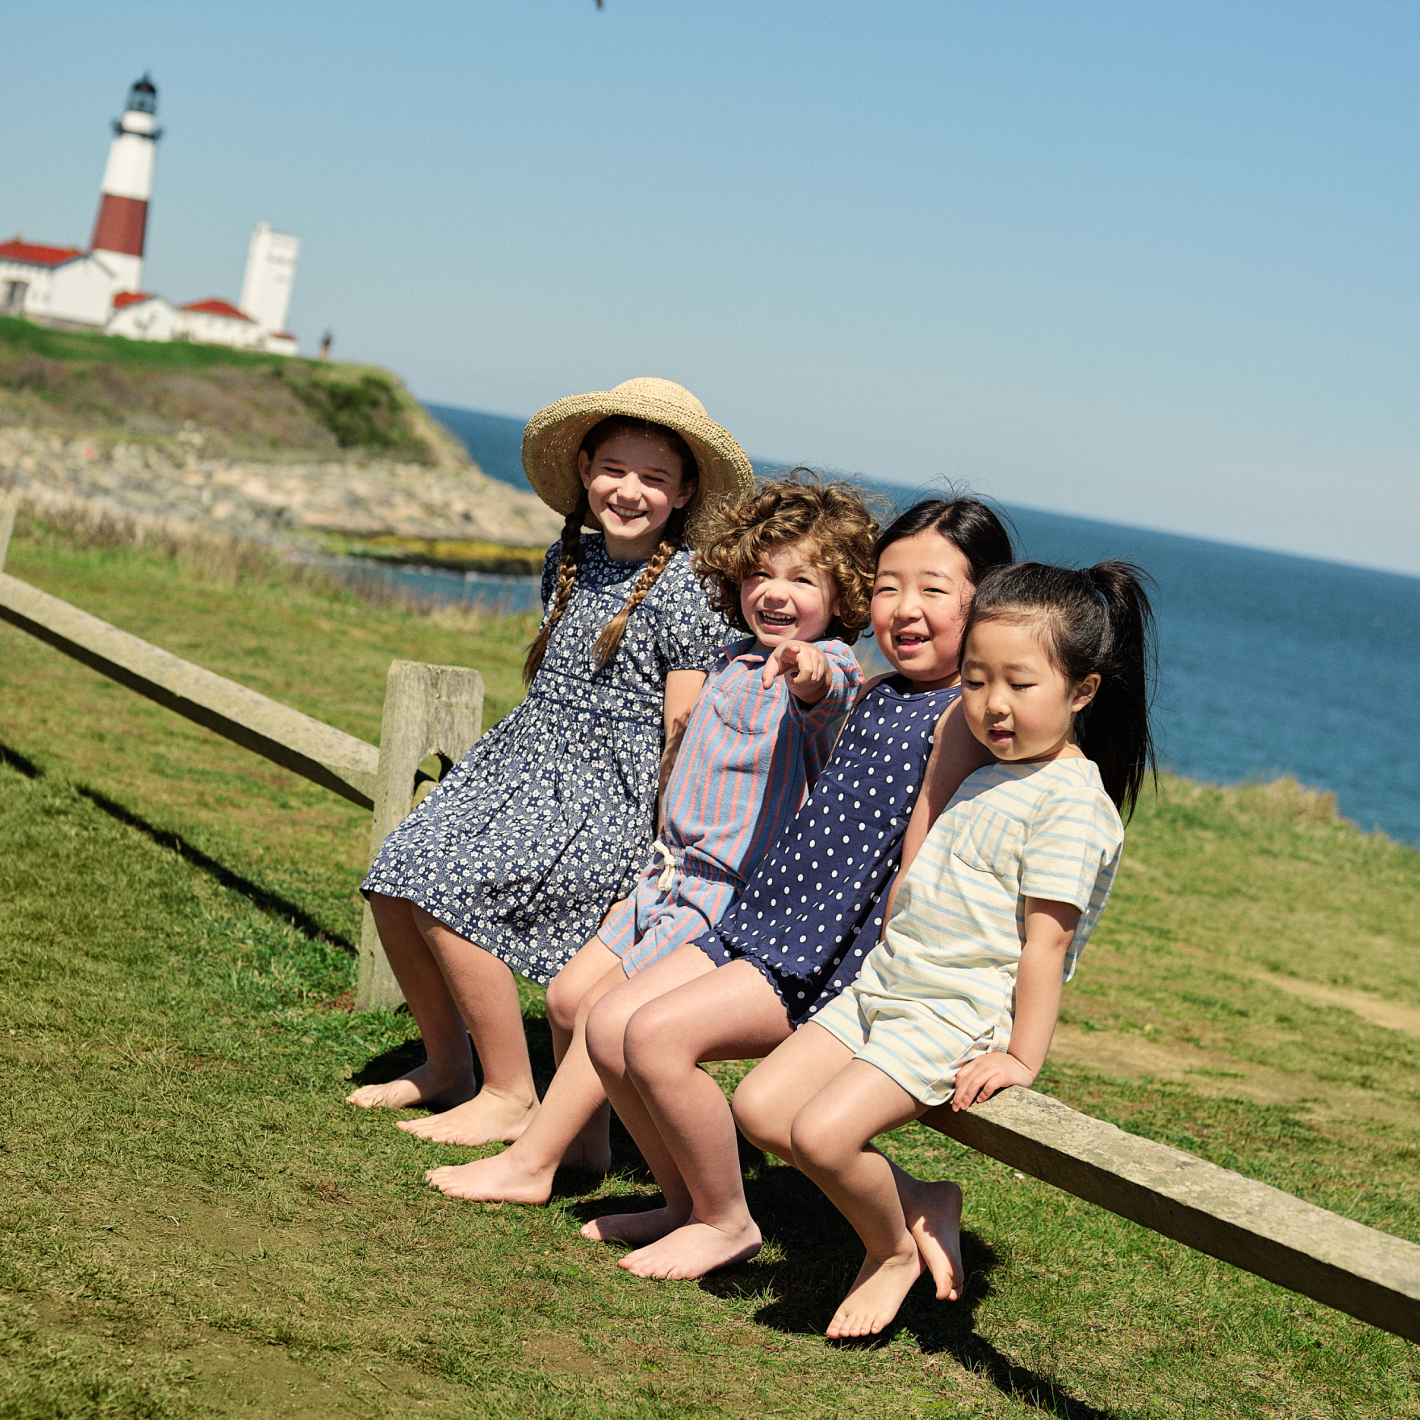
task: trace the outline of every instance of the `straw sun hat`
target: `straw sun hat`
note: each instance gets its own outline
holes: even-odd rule
[[[692,528],[708,507],[743,496],[754,484],[750,461],[731,434],[708,417],[703,406],[690,392],[672,381],[649,376],[625,381],[612,390],[566,397],[540,411],[526,424],[522,444],[522,465],[535,491],[548,506],[565,516],[574,510],[583,492],[577,457],[583,438],[599,421],[617,416],[649,421],[673,429],[685,439],[697,462],[699,481],[696,495],[689,506],[688,528]],[[589,512],[584,525],[595,530],[600,526]]]

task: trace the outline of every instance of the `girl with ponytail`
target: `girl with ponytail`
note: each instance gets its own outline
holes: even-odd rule
[[[860,1235],[867,1257],[827,1331],[833,1338],[875,1334],[890,1322],[914,1281],[927,1269],[942,1301],[959,1297],[963,1282],[959,1240],[962,1194],[956,1183],[912,1180],[872,1147],[872,1139],[947,1103],[959,1111],[1009,1085],[1031,1085],[1047,1056],[1062,990],[1105,905],[1119,864],[1127,816],[1154,762],[1149,722],[1153,618],[1138,568],[1109,561],[1079,572],[1027,562],[996,569],[979,582],[963,632],[960,669],[965,723],[995,761],[965,778],[899,881],[883,940],[868,954],[855,981],[746,1077],[733,1100],[736,1122],[749,1139],[814,1178]]]
[[[518,1139],[538,1109],[524,1033],[515,972],[546,986],[631,889],[656,837],[656,802],[706,674],[731,632],[698,583],[688,552],[707,516],[738,500],[753,484],[749,459],[688,391],[664,379],[636,379],[609,390],[559,400],[529,421],[523,440],[523,466],[536,493],[566,519],[560,540],[548,552],[542,587],[545,616],[525,661],[526,700],[484,736],[384,843],[363,885],[386,955],[420,1028],[428,1059],[398,1081],[359,1088],[347,1100],[362,1107],[427,1108],[433,1117],[399,1125],[423,1137],[469,1145]],[[558,1059],[571,1039],[572,1021],[548,1010]],[[606,1149],[604,1116],[588,1125],[586,1148],[598,1158]]]

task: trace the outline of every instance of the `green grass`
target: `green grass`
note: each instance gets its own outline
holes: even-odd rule
[[[12,317],[0,317],[0,418],[110,439],[164,439],[185,428],[201,430],[205,454],[264,458],[336,455],[343,449],[426,463],[437,459],[434,443],[449,443],[401,383],[390,372],[363,365],[314,361],[187,342],[153,342],[46,328]]]
[[[413,1048],[408,1016],[346,1011],[368,817],[0,626],[0,1417],[433,1416],[1409,1416],[1420,1416],[1420,1354],[1415,1347],[1156,1236],[913,1125],[887,1142],[905,1166],[967,1187],[967,1299],[947,1308],[917,1291],[882,1345],[832,1347],[819,1334],[857,1263],[856,1243],[830,1207],[793,1171],[747,1157],[750,1199],[770,1239],[759,1259],[698,1283],[648,1283],[615,1268],[616,1252],[578,1237],[581,1219],[653,1192],[622,1143],[617,1173],[589,1192],[569,1178],[549,1209],[457,1205],[423,1186],[421,1169],[468,1153],[415,1140],[339,1102],[351,1077],[394,1068]],[[1417,1240],[1415,1122],[1385,1115],[1413,1098],[1413,1038],[1299,1001],[1270,979],[1371,990],[1414,1001],[1408,957],[1420,856],[1334,823],[1314,801],[1283,790],[1210,791],[1172,781],[1131,832],[1129,871],[1066,999],[1080,1040],[1153,1042],[1215,1062],[1208,1088],[1068,1064],[1049,1066],[1041,1086],[1078,1107]],[[179,653],[370,739],[377,735],[384,670],[392,656],[477,665],[489,683],[489,723],[518,700],[517,664],[531,624],[418,616],[270,570],[231,582],[133,548],[86,549],[24,523],[6,569]],[[1374,1094],[1385,1108],[1365,1115],[1247,1097],[1264,1073],[1324,1100]],[[537,991],[525,1009],[539,1071],[551,1066]]]

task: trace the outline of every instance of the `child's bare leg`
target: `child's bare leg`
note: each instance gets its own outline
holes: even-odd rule
[[[400,1121],[397,1127],[430,1140],[468,1145],[517,1140],[538,1109],[515,977],[509,967],[498,958],[457,934],[421,908],[413,906],[413,919],[440,967],[451,996],[471,1034],[483,1074],[482,1086],[473,1098],[445,1112],[420,1121]]]
[[[428,1170],[425,1177],[434,1186],[452,1196],[468,1199],[543,1204],[550,1198],[555,1173],[560,1166],[604,1173],[611,1164],[605,1129],[592,1142],[601,1152],[589,1154],[585,1138],[589,1125],[606,1112],[607,1098],[585,1048],[585,1019],[592,1006],[603,995],[626,981],[618,960],[595,938],[574,961],[595,946],[616,965],[584,994],[574,1025],[572,1040],[533,1120],[518,1140],[500,1154],[465,1164]]]
[[[753,1256],[763,1241],[745,1200],[734,1121],[719,1083],[696,1066],[702,1061],[763,1056],[791,1032],[787,1014],[773,987],[751,963],[736,960],[640,1007],[625,1029],[624,1048],[629,1075],[693,1202],[691,1217],[672,1232],[622,1259],[620,1265],[640,1276],[690,1278]]]
[[[732,1107],[738,1127],[753,1144],[793,1165],[791,1130],[795,1115],[852,1059],[852,1052],[828,1031],[816,1028],[799,1030],[750,1072],[736,1090]],[[938,1300],[955,1300],[964,1281],[959,1239],[962,1193],[954,1182],[922,1182],[891,1164],[907,1227],[935,1281]]]
[[[962,1190],[956,1183],[948,1181],[929,1182],[917,1179],[889,1161],[907,1227],[935,1283],[935,1294],[938,1300],[952,1301],[960,1297],[964,1274],[960,1245],[960,1227],[963,1199]]]
[[[375,893],[369,900],[384,950],[422,1034],[427,1061],[393,1082],[360,1087],[347,1096],[347,1102],[366,1108],[406,1108],[423,1104],[432,1109],[448,1109],[471,1098],[475,1092],[475,1080],[467,1027],[436,959],[415,922],[412,902]]]
[[[853,1051],[827,1031],[811,1023],[789,1035],[741,1081],[733,1096],[733,1116],[740,1130],[752,1144],[794,1166],[791,1134],[793,1122],[799,1111],[853,1059]]]
[[[925,1265],[916,1241],[908,1229],[892,1166],[869,1142],[873,1137],[918,1117],[926,1108],[874,1065],[854,1059],[800,1111],[793,1124],[791,1139],[796,1165],[820,1186],[858,1233],[867,1251],[861,1270],[826,1331],[831,1338],[877,1334],[891,1321]]]
[[[654,1240],[687,1222],[693,1204],[673,1160],[647,1114],[640,1096],[626,1072],[623,1045],[626,1023],[640,1007],[668,991],[715,970],[713,962],[692,943],[673,952],[601,998],[588,1015],[586,1037],[589,1054],[617,1114],[638,1145],[666,1200],[665,1207],[634,1213],[610,1215],[590,1221],[581,1230],[583,1236],[599,1241],[621,1241],[636,1247]]]

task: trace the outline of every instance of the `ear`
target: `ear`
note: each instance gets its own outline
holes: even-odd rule
[[[1091,673],[1076,686],[1071,705],[1071,713],[1077,713],[1090,703],[1095,696],[1101,683],[1101,676],[1097,673]]]
[[[698,490],[698,478],[693,476],[689,478],[682,477],[679,490],[672,501],[673,509],[679,509],[687,505],[694,497]]]
[[[590,490],[590,478],[591,460],[585,450],[578,450],[577,465],[578,473],[584,488]]]

